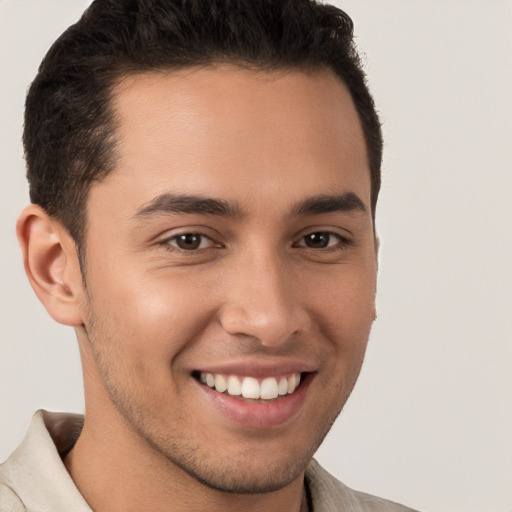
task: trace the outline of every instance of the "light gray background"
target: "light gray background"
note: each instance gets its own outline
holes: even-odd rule
[[[321,462],[348,485],[432,512],[487,512],[512,510],[512,377],[512,204],[512,3],[506,0],[341,0],[336,3],[354,17],[360,47],[366,54],[370,83],[383,118],[386,143],[383,190],[378,211],[378,229],[381,239],[378,303],[379,317],[373,331],[361,378],[343,414],[317,455]],[[28,200],[21,146],[22,112],[25,91],[50,43],[75,19],[89,2],[84,0],[0,0],[0,287],[0,460],[5,459],[22,437],[33,411],[41,407],[56,410],[82,411],[83,404],[78,353],[72,330],[53,323],[36,299],[25,278],[14,233],[16,215]]]

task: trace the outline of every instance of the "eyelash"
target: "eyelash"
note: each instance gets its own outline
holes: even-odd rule
[[[332,252],[345,250],[349,246],[354,244],[353,240],[347,238],[337,233],[330,231],[314,231],[305,234],[300,237],[299,241],[293,244],[293,247],[316,250],[315,251]],[[184,232],[165,239],[162,243],[167,250],[188,255],[196,254],[200,251],[204,251],[221,247],[220,243],[216,245],[215,241],[207,235],[197,232]],[[171,243],[176,241],[181,237],[198,237],[201,239],[197,248],[185,249]],[[316,236],[329,236],[328,245],[325,247],[309,247],[305,241],[306,238]],[[204,241],[210,241],[213,245],[209,247],[201,247]],[[337,243],[330,245],[332,238],[336,239]]]
[[[294,244],[294,246],[299,247],[303,247],[307,249],[319,250],[324,251],[331,251],[344,250],[345,248],[353,243],[353,241],[337,233],[329,231],[314,231],[305,234],[301,237],[298,243]],[[329,236],[328,245],[332,238],[337,239],[337,243],[324,247],[320,247],[316,248],[307,246],[306,243],[301,244],[300,242],[304,242],[307,237],[312,237],[315,236]]]
[[[220,247],[220,245],[208,247],[201,247],[204,241],[209,241],[215,244],[214,240],[210,237],[202,233],[194,232],[183,232],[168,238],[162,242],[166,249],[170,251],[176,251],[180,253],[189,255],[198,253],[197,252],[215,248]],[[173,241],[177,241],[181,237],[197,237],[201,239],[199,243],[199,247],[192,249],[184,249],[176,245],[171,244]]]

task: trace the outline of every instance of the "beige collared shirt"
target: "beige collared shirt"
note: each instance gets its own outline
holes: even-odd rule
[[[0,512],[92,512],[67,471],[61,459],[70,450],[78,437],[83,424],[83,417],[75,414],[51,413],[41,410],[35,413],[28,431],[23,441],[6,462],[0,465]],[[366,494],[351,490],[319,466],[313,459],[306,469],[306,478],[310,492],[314,512],[415,512],[407,507]]]

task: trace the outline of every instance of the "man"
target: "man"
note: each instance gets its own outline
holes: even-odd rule
[[[175,1],[163,0],[96,0],[77,23],[58,39],[43,61],[27,97],[24,139],[32,204],[21,213],[17,228],[27,275],[37,295],[55,321],[75,327],[83,366],[86,409],[84,417],[37,412],[24,442],[0,469],[0,510],[151,511],[360,511],[409,510],[402,506],[346,488],[311,459],[345,403],[357,379],[374,316],[377,243],[373,224],[379,187],[382,141],[379,122],[354,48],[350,18],[338,9],[304,0]]]

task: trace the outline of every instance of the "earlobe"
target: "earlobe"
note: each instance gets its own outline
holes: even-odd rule
[[[23,257],[24,265],[27,276],[34,291],[52,318],[63,325],[78,326],[83,323],[80,305],[80,299],[83,292],[83,288],[79,263],[74,242],[69,234],[58,221],[52,218],[40,207],[36,205],[29,205],[21,214],[17,223],[17,234]]]

